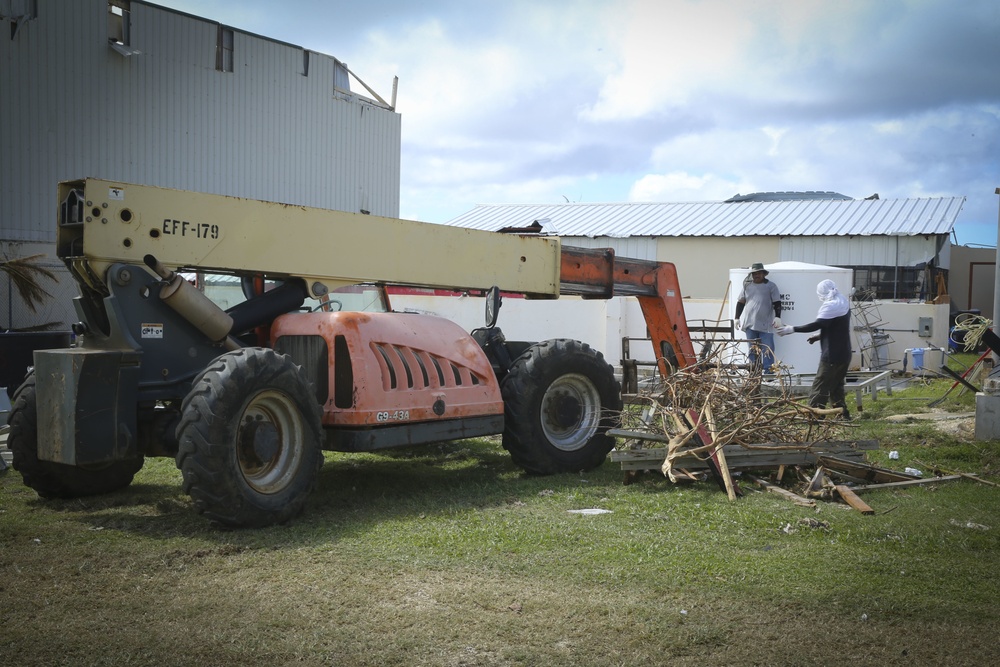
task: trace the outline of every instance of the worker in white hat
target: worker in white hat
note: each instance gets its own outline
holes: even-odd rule
[[[736,305],[736,326],[745,333],[749,346],[749,360],[751,369],[758,372],[770,373],[774,358],[774,336],[773,329],[780,326],[781,298],[778,286],[772,281],[767,279],[768,272],[762,263],[754,263],[738,297]]]

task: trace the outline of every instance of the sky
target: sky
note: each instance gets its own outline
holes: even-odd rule
[[[386,100],[391,98],[393,76],[399,76],[396,109],[402,116],[401,218],[443,223],[483,203],[619,202],[630,201],[682,202],[719,201],[738,194],[767,191],[833,191],[856,198],[967,197],[952,240],[958,244],[995,247],[1000,217],[1000,1],[991,0],[317,0],[153,0],[159,4],[338,58]],[[366,93],[352,81],[352,91]]]

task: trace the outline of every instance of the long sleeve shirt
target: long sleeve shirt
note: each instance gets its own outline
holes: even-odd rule
[[[852,352],[850,334],[850,322],[851,316],[849,312],[843,315],[828,319],[818,319],[808,324],[795,326],[792,328],[797,332],[807,333],[819,330],[820,334],[821,353],[820,361],[833,364],[845,363],[849,364],[852,358]]]

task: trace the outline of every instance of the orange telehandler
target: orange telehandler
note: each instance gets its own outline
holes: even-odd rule
[[[14,395],[8,444],[25,483],[44,497],[71,497],[108,492],[128,486],[148,455],[174,457],[198,512],[230,526],[260,526],[287,521],[302,510],[323,462],[322,451],[363,451],[498,434],[515,462],[529,472],[543,474],[590,469],[603,463],[614,442],[605,432],[616,424],[623,403],[614,371],[599,352],[576,340],[508,341],[496,324],[501,291],[542,299],[568,294],[589,298],[638,297],[664,375],[695,361],[673,264],[615,257],[612,251],[563,247],[555,238],[528,237],[92,179],[60,183],[57,252],[79,284],[75,347],[34,352],[34,368]],[[426,315],[355,309],[359,297],[384,296],[386,285],[432,287],[485,293],[486,325],[469,333],[451,321]],[[240,277],[247,300],[224,311],[188,281],[185,272],[217,273]]]

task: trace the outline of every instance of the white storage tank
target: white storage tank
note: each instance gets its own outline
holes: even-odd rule
[[[781,321],[787,325],[805,325],[815,320],[820,304],[816,291],[817,284],[826,279],[834,281],[841,292],[849,297],[853,282],[853,271],[849,269],[791,261],[763,265],[768,272],[767,278],[778,286],[782,301]],[[811,345],[807,341],[811,334],[796,333],[785,337],[775,336],[775,359],[783,364],[791,373],[815,373],[821,351],[818,343]],[[730,268],[731,293],[732,297],[729,302],[729,317],[735,319],[736,303],[745,281],[750,281],[750,268]],[[736,339],[745,339],[743,332],[736,331]]]

